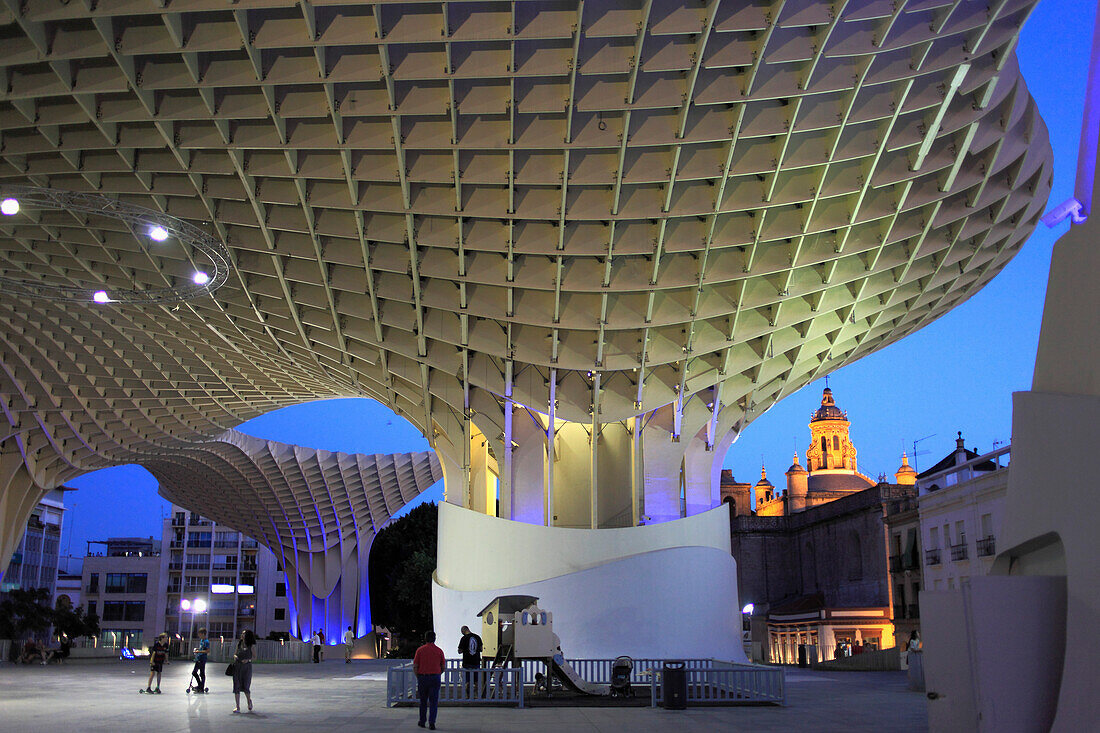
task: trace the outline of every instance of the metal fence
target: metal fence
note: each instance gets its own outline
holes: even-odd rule
[[[683,662],[687,677],[687,703],[692,704],[723,704],[770,703],[785,705],[785,670],[781,667],[734,663],[710,659],[687,659],[678,661]],[[533,684],[537,672],[547,673],[545,662],[538,660],[522,660],[518,666],[490,669],[466,670],[460,667],[460,660],[448,660],[441,682],[440,704],[513,705],[524,708],[524,685]],[[387,706],[419,704],[416,677],[409,663],[388,669],[387,688]],[[664,703],[664,688],[662,676],[665,659],[635,659],[630,683],[650,687],[651,705],[657,706]],[[566,661],[583,679],[592,684],[610,684],[614,659],[571,659]]]
[[[770,703],[785,705],[785,671],[780,667],[732,663],[719,660],[685,660],[687,687],[686,703],[698,705],[744,704],[751,703]],[[663,705],[665,689],[659,669],[649,676],[652,706]]]
[[[281,641],[263,640],[258,640],[254,652],[254,661],[261,663],[286,663],[309,662],[312,658],[312,645],[298,640]],[[212,639],[210,645],[208,660],[212,662],[227,662],[232,661],[237,641],[235,639]]]
[[[513,667],[487,668],[467,670],[457,665],[456,660],[451,660],[442,675],[439,699],[440,704],[494,705],[499,704],[524,707],[524,693],[525,679],[523,666]],[[417,677],[412,668],[412,663],[388,669],[387,680],[387,707],[419,704]]]

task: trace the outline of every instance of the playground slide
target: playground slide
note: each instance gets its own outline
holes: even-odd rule
[[[553,671],[565,686],[578,693],[593,695],[610,695],[609,685],[590,683],[583,679],[561,655],[555,655],[553,659]]]

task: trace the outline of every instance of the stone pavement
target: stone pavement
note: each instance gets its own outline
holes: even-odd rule
[[[223,675],[224,664],[212,663],[208,669],[209,696],[190,696],[185,693],[191,665],[180,661],[166,666],[160,696],[139,695],[149,670],[146,662],[71,662],[64,666],[0,664],[0,731],[6,733],[152,730],[156,733],[212,733],[216,731],[321,731],[327,733],[385,730],[419,731],[414,708],[385,708],[385,661],[358,661],[348,666],[337,659],[320,664],[257,664],[253,682],[255,713],[232,715],[231,680]],[[787,673],[788,706],[709,707],[677,711],[647,708],[441,708],[437,725],[440,731],[521,731],[525,733],[658,731],[665,733],[688,731],[927,731],[925,696],[906,690],[904,672],[819,672],[791,669]]]

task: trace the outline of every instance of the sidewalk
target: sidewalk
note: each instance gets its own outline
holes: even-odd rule
[[[254,714],[233,715],[232,685],[221,664],[208,665],[209,696],[193,696],[185,694],[191,665],[178,661],[165,667],[160,696],[139,695],[148,674],[147,662],[88,662],[60,667],[0,665],[0,728],[9,733],[49,730],[102,731],[155,730],[159,733],[234,731],[303,731],[344,732],[372,730],[418,730],[414,708],[385,708],[386,661],[358,661],[346,666],[341,659],[317,664],[258,664],[253,674]],[[677,712],[648,708],[441,708],[437,725],[441,731],[523,731],[527,733],[656,731],[672,733],[683,731],[844,731],[927,731],[926,701],[923,695],[907,691],[904,672],[825,672],[790,669],[787,675],[788,706],[697,708]]]

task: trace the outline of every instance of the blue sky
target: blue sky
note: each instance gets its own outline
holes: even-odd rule
[[[928,467],[954,446],[955,431],[962,431],[968,446],[983,452],[1011,439],[1011,394],[1030,387],[1052,246],[1069,223],[1052,230],[1040,225],[1018,255],[991,283],[968,301],[914,335],[833,374],[829,379],[839,406],[848,411],[861,471],[873,477],[896,470],[903,447],[911,452],[913,441],[933,435],[920,443],[917,466]],[[1023,30],[1017,53],[1025,78],[1047,124],[1056,158],[1050,207],[1072,196],[1091,33],[1096,11],[1095,0],[1042,0]],[[350,399],[325,401],[283,409],[242,424],[240,430],[259,437],[346,452],[387,453],[429,449],[427,442],[412,426],[376,402]],[[61,552],[83,555],[86,541],[115,536],[160,535],[160,519],[169,507],[156,493],[156,480],[139,466],[123,466],[90,473],[69,483],[80,490],[66,496],[69,506]],[[780,403],[754,421],[727,454],[725,463],[739,480],[756,480],[763,460],[774,483],[779,484],[796,448],[803,455],[809,441],[808,416],[819,403],[823,383],[818,381]],[[443,493],[439,484],[423,496],[438,501]]]

